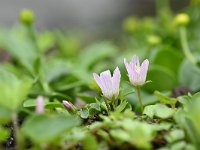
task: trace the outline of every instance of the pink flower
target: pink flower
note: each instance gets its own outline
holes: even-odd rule
[[[45,107],[44,101],[44,97],[42,96],[38,96],[36,100],[36,112],[39,113],[43,113],[44,111],[44,105]]]
[[[119,93],[120,80],[121,76],[120,72],[118,67],[116,67],[115,71],[114,69],[113,77],[111,77],[111,75],[110,70],[107,70],[101,73],[100,76],[98,74],[94,73],[93,72],[93,76],[95,80],[100,88],[104,97],[110,100],[112,100],[114,98],[116,99],[118,97]]]
[[[71,109],[72,107],[70,103],[71,102],[69,102],[65,100],[62,101],[62,102],[64,106],[68,109]]]
[[[125,58],[124,61],[124,62],[126,69],[127,70],[130,82],[135,86],[140,86],[144,84],[145,84],[147,72],[148,71],[149,61],[147,59],[142,62],[141,67],[140,65],[138,56],[134,55],[130,63],[127,62]]]

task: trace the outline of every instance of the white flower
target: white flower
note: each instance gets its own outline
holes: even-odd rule
[[[116,100],[119,94],[119,90],[120,82],[121,75],[118,67],[116,67],[115,71],[114,69],[113,78],[111,75],[110,70],[105,71],[100,74],[100,77],[98,74],[94,73],[93,72],[93,76],[95,80],[100,88],[102,92],[103,96],[110,100],[112,100],[114,97]]]
[[[130,82],[135,86],[140,86],[144,84],[145,84],[147,72],[148,71],[149,61],[147,59],[142,62],[141,67],[140,65],[138,56],[134,55],[130,63],[127,62],[125,58],[124,61],[124,62],[126,69],[127,70]]]

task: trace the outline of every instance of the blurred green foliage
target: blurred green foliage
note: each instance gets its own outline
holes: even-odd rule
[[[13,131],[6,125],[12,122],[14,123],[14,138],[19,138],[19,143],[22,149],[26,149],[28,141],[31,141],[31,149],[45,149],[43,150],[67,149],[71,150],[81,148],[88,150],[99,149],[148,149],[171,150],[184,149],[191,150],[200,149],[200,129],[199,125],[200,119],[200,96],[199,92],[200,88],[200,63],[199,59],[200,47],[199,41],[200,35],[200,12],[199,14],[200,4],[196,1],[192,1],[188,7],[175,14],[170,9],[167,0],[161,2],[157,0],[157,15],[153,17],[145,17],[141,18],[134,16],[127,17],[122,24],[124,32],[117,38],[100,40],[95,42],[87,40],[83,33],[55,30],[38,31],[34,28],[35,14],[29,10],[23,10],[21,14],[21,22],[17,25],[10,28],[0,27],[0,54],[5,53],[8,57],[2,57],[0,68],[0,149],[4,148],[5,142],[9,142],[8,138]],[[149,59],[150,64],[147,79],[152,81],[142,88],[142,96],[145,107],[143,113],[138,112],[138,103],[134,88],[129,84],[127,75],[123,62],[124,57],[129,59],[136,53],[142,59]],[[93,72],[101,73],[99,72],[109,69],[112,71],[117,65],[121,71],[121,79],[120,94],[117,108],[110,108],[114,111],[109,112],[103,99],[99,88],[91,76]],[[36,97],[40,95],[45,97],[44,103],[45,109],[41,115],[34,111],[37,106]],[[76,108],[73,112],[65,108],[62,103],[62,100],[67,100],[74,104]],[[15,126],[18,119],[22,121]]]

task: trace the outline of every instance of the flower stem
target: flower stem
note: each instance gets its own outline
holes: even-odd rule
[[[187,39],[187,35],[186,28],[182,26],[181,28],[180,26],[180,36],[181,44],[184,54],[188,60],[194,64],[196,64],[196,62],[197,62],[195,58],[192,54],[188,45]]]
[[[12,117],[13,127],[13,133],[14,131],[13,135],[14,133],[15,143],[15,148],[16,150],[20,150],[20,140],[19,142],[20,138],[19,140],[19,134],[18,121],[18,117],[17,113],[14,113]]]
[[[106,103],[107,110],[108,116],[110,112],[110,109],[109,104],[108,104],[106,99],[104,99],[105,105]]]
[[[140,86],[138,86],[136,87],[138,99],[140,104],[141,110],[143,113],[143,106],[141,97],[141,93]]]

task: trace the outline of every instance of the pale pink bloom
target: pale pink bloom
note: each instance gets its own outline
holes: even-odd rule
[[[134,55],[132,58],[131,62],[129,64],[124,58],[124,62],[127,72],[128,72],[128,76],[131,83],[135,86],[140,86],[144,84],[145,84],[147,74],[149,63],[149,61],[147,59],[142,62],[141,67],[140,65],[138,56]]]
[[[72,107],[70,103],[71,102],[69,102],[65,100],[62,101],[62,102],[64,106],[68,109],[71,109]]]
[[[36,100],[36,112],[39,113],[43,113],[44,112],[44,108],[45,104],[44,101],[44,97],[42,96],[38,96]]]
[[[114,98],[116,99],[118,97],[119,93],[120,80],[121,76],[120,72],[118,67],[117,66],[115,70],[114,71],[113,76],[112,78],[110,70],[107,70],[101,73],[100,76],[98,74],[94,73],[93,72],[93,76],[95,80],[100,88],[104,97],[110,100],[112,100]]]

